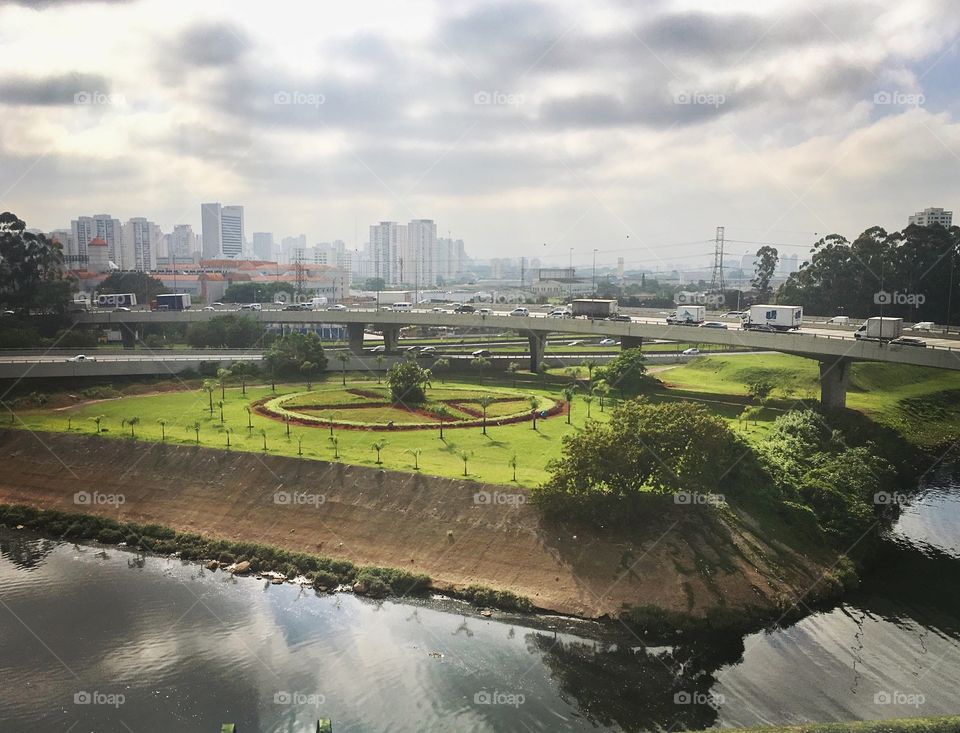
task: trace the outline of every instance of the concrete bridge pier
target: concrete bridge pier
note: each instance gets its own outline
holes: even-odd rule
[[[642,348],[644,338],[635,336],[623,336],[621,339],[621,350],[626,350],[636,348]]]
[[[537,372],[544,357],[547,340],[547,332],[528,332],[530,363],[530,371]]]
[[[136,324],[119,323],[119,328],[121,335],[122,345],[124,349],[135,349],[137,338],[137,328]]]
[[[365,324],[359,323],[347,323],[348,347],[352,353],[359,355],[363,354]]]
[[[819,361],[821,392],[821,405],[827,409],[844,409],[850,380],[850,366],[853,360],[842,358]]]
[[[400,328],[395,326],[396,327],[383,327],[382,329],[383,341],[386,353],[393,353],[397,352]]]

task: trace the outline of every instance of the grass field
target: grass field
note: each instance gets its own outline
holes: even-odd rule
[[[130,439],[130,426],[122,421],[139,418],[133,429],[139,442],[160,440],[162,429],[168,442],[195,444],[194,422],[199,423],[200,445],[224,448],[229,434],[232,450],[263,451],[263,438],[258,431],[265,429],[268,453],[274,454],[332,460],[335,452],[327,426],[291,426],[289,439],[285,423],[254,413],[249,417],[245,408],[258,399],[305,392],[301,384],[278,384],[276,394],[267,386],[248,387],[246,398],[238,387],[227,387],[220,421],[220,390],[215,391],[212,415],[207,394],[198,389],[82,403],[67,408],[17,410],[16,424],[37,431],[55,431],[96,432],[93,418],[102,415],[103,438]],[[538,420],[535,432],[530,422],[489,427],[484,437],[479,427],[445,428],[442,442],[437,429],[379,432],[351,429],[334,429],[340,460],[354,464],[376,466],[375,441],[387,441],[381,453],[383,468],[412,472],[416,450],[421,471],[442,476],[463,476],[462,452],[468,453],[467,476],[478,480],[507,484],[512,482],[511,456],[517,455],[517,483],[530,487],[545,480],[547,462],[560,456],[562,436],[582,427],[587,417],[587,405],[575,397],[569,426],[565,415]],[[665,385],[649,393],[651,401],[688,400],[699,402],[727,420],[749,441],[761,441],[775,418],[804,399],[816,399],[819,394],[817,363],[801,357],[769,355],[709,356],[656,373]],[[960,432],[960,373],[882,364],[854,364],[848,406],[898,431],[915,443],[935,445]],[[751,401],[747,394],[747,383],[762,376],[778,385],[754,424],[740,425],[738,416]],[[432,398],[476,396],[490,390],[512,391],[487,379],[484,384],[461,378],[429,390]],[[560,386],[521,381],[516,393],[552,400],[561,399]],[[347,407],[355,397],[342,390],[338,373],[315,383],[315,389],[328,388]],[[387,388],[373,379],[348,380],[347,387],[387,396]],[[370,408],[356,408],[357,420],[400,421],[390,407],[374,418]],[[603,421],[608,417],[595,400],[590,409],[592,419]],[[514,406],[504,402],[505,407],[491,406],[490,417]],[[295,399],[297,404],[310,404],[316,397],[308,395]],[[330,413],[319,410],[313,412],[322,419]]]

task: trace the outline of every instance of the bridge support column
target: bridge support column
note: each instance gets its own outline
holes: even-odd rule
[[[136,325],[134,324],[120,323],[120,330],[123,348],[127,349],[131,349],[135,348],[137,337]]]
[[[543,360],[547,341],[547,333],[532,332],[528,334],[530,361],[530,371],[535,373],[538,371]]]
[[[826,360],[820,361],[821,404],[824,408],[834,410],[844,409],[850,380],[850,367],[852,360],[840,358],[833,360]]]
[[[621,350],[635,349],[633,348],[641,349],[643,344],[643,338],[635,336],[623,336],[621,339]]]
[[[399,334],[400,330],[399,327],[383,327],[382,332],[384,341],[385,351],[388,353],[396,353],[398,346]]]
[[[348,346],[349,350],[355,354],[359,355],[363,353],[364,337],[364,324],[360,323],[347,323]]]

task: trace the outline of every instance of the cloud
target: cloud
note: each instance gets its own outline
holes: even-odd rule
[[[49,106],[63,106],[76,104],[75,95],[96,92],[106,95],[110,90],[110,81],[104,76],[93,74],[68,73],[53,76],[37,77],[17,76],[13,77],[7,76],[0,78],[0,105]]]

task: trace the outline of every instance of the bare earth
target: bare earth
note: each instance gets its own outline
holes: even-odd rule
[[[652,605],[699,616],[720,605],[732,609],[778,608],[805,594],[823,576],[824,568],[773,542],[765,542],[748,529],[748,516],[729,523],[707,507],[673,506],[626,536],[602,535],[595,530],[545,520],[532,505],[518,503],[528,496],[522,489],[293,458],[122,440],[13,430],[0,432],[0,502],[109,516],[126,521],[161,524],[179,530],[235,540],[250,541],[367,564],[401,568],[430,575],[437,589],[479,584],[527,596],[538,608],[583,617],[617,616],[626,606]],[[74,493],[81,491],[124,495],[123,506],[75,504]],[[276,491],[323,495],[323,504],[283,505],[273,501]]]

